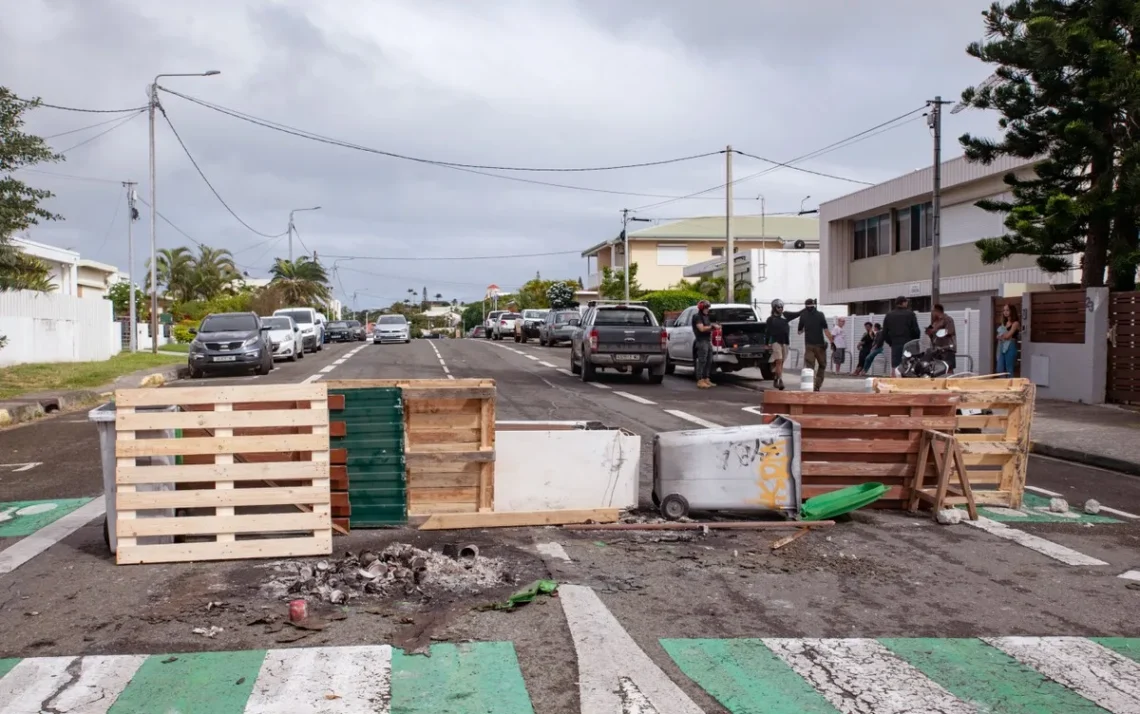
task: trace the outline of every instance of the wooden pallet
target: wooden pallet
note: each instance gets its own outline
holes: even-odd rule
[[[324,384],[274,385],[271,389],[249,386],[118,390],[116,394],[117,563],[147,563],[332,554],[330,499],[328,403]],[[139,465],[140,458],[182,456],[182,465]],[[144,431],[181,429],[183,438],[136,438]],[[175,536],[184,542],[142,545],[137,539],[149,536]],[[140,510],[176,509],[176,516],[139,517]],[[148,484],[175,484],[175,491],[139,491],[137,487]],[[179,406],[180,412],[137,412],[138,407]],[[302,430],[306,433],[264,433],[276,429]]]
[[[914,379],[876,379],[873,388],[883,394],[948,392],[959,397],[959,409],[988,411],[992,413],[979,415],[958,414],[954,434],[961,445],[970,483],[978,504],[1020,508],[1024,493],[1030,448],[1030,431],[1035,401],[1036,387],[1029,379],[998,379],[945,378],[932,380]]]
[[[343,389],[377,387],[396,387],[402,390],[404,402],[406,479],[409,516],[464,513],[491,512],[494,502],[495,384],[490,379],[413,380],[332,380],[327,383],[329,389]]]
[[[784,415],[801,425],[801,457],[802,495],[804,499],[850,486],[871,482],[883,483],[891,488],[875,505],[879,507],[904,508],[910,496],[924,430],[953,431],[958,397],[948,393],[896,394],[778,391],[765,391],[763,406],[766,423],[777,415]]]

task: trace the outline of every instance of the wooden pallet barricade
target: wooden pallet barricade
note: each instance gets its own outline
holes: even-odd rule
[[[872,482],[884,483],[890,489],[874,506],[902,509],[906,506],[914,480],[924,430],[953,431],[958,397],[949,393],[893,394],[783,391],[765,391],[762,410],[768,423],[774,415],[784,415],[800,424],[802,437],[801,458],[802,494],[804,499],[850,486]]]
[[[332,554],[327,390],[324,384],[294,385],[136,389],[116,391],[116,448],[117,560],[118,564],[323,555]],[[182,438],[136,439],[140,432],[180,429]],[[140,465],[139,458],[181,456],[181,465]],[[173,536],[183,542],[142,545],[138,539],[153,536]],[[174,509],[175,516],[138,517],[140,511]],[[140,491],[137,487],[149,484],[174,484],[174,490]],[[179,411],[139,412],[136,408],[178,406]]]
[[[969,480],[978,504],[1020,508],[1023,500],[1031,441],[1030,432],[1035,401],[1036,387],[1030,380],[1022,378],[1002,379],[943,378],[939,379],[875,379],[873,389],[880,394],[924,393],[949,393],[959,397],[959,411],[955,427],[955,435],[961,446]],[[981,414],[969,413],[981,409]]]
[[[400,388],[403,395],[405,422],[404,452],[406,469],[407,511],[409,517],[433,515],[490,512],[494,502],[495,416],[495,382],[489,379],[430,380],[426,379],[381,380],[329,380],[328,388],[334,390],[361,388]],[[332,407],[337,408],[337,401],[333,398]]]

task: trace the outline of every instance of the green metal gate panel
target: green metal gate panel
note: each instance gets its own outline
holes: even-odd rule
[[[407,523],[407,498],[404,453],[404,420],[402,394],[399,388],[330,389],[329,394],[344,395],[345,409],[330,413],[330,421],[345,421],[347,435],[330,439],[332,448],[344,448],[347,452],[347,469],[349,486],[350,524],[352,528],[364,528]]]

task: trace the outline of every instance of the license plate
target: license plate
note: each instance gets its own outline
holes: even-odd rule
[[[220,356],[212,358],[214,362],[232,362],[236,361],[237,357],[235,356]]]
[[[636,354],[619,354],[614,356],[617,361],[626,361],[633,362],[641,360],[641,356]]]

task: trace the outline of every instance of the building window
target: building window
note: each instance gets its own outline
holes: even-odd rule
[[[657,247],[657,265],[662,266],[684,266],[688,265],[687,245],[667,245],[659,244]]]
[[[910,249],[911,232],[911,208],[898,209],[895,230],[895,252],[905,251]]]
[[[926,202],[897,210],[895,251],[915,251],[932,246],[933,234],[933,220],[932,203]]]
[[[723,257],[725,248],[722,246],[718,246],[720,247],[715,247],[711,248],[711,255],[714,257]]]
[[[890,254],[890,213],[857,221],[854,225],[854,260]]]

